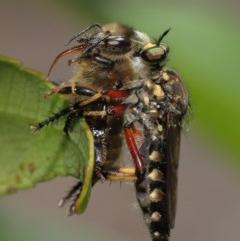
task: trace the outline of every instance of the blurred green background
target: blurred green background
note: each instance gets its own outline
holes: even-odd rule
[[[158,1],[154,0],[146,1],[112,1],[108,0],[96,1],[65,0],[37,1],[0,0],[0,53],[21,60],[25,65],[45,73],[56,54],[65,48],[64,43],[82,28],[94,22],[105,23],[117,21],[125,23],[156,38],[165,30],[171,26],[171,30],[164,40],[170,47],[169,67],[176,69],[183,77],[189,90],[192,108],[189,114],[189,132],[183,140],[180,169],[179,200],[176,226],[172,235],[172,240],[200,240],[237,240],[240,236],[239,228],[240,212],[238,207],[240,202],[239,181],[240,150],[239,146],[240,130],[240,93],[240,76],[239,72],[240,54],[240,2],[231,0],[195,1]],[[47,184],[41,184],[35,190],[26,191],[0,199],[0,239],[4,241],[25,240],[88,240],[147,240],[148,235],[139,210],[133,210],[131,205],[135,200],[133,186],[123,184],[121,188],[116,184],[109,188],[107,184],[95,187],[87,213],[66,220],[62,211],[55,208],[58,199],[73,181],[58,179]],[[62,82],[70,76],[71,70],[63,60],[55,69],[51,78]]]

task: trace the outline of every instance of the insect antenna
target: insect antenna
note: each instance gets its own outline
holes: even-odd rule
[[[98,29],[102,29],[101,25],[97,23],[96,23],[94,24],[93,24],[80,32],[79,33],[75,35],[66,42],[65,45],[66,46],[71,42],[77,38],[78,37],[85,33],[91,29],[95,27],[100,28]]]
[[[156,45],[159,46],[162,40],[168,33],[171,29],[170,27],[169,29],[165,30],[161,36],[160,34],[158,41],[157,39]]]

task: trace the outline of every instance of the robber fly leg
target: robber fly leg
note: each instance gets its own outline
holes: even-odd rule
[[[127,145],[134,162],[136,169],[136,174],[138,177],[142,177],[143,176],[145,172],[145,168],[143,160],[141,155],[136,144],[132,125],[130,125],[127,123],[125,123],[124,128],[124,132]]]

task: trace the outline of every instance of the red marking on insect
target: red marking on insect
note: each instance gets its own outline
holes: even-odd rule
[[[135,164],[136,168],[137,174],[143,175],[145,170],[145,168],[143,164],[143,160],[142,159],[141,154],[140,154],[135,141],[133,130],[131,127],[124,127],[125,138],[131,155]]]

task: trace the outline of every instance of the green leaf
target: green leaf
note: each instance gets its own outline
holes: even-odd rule
[[[77,211],[82,212],[85,208],[90,195],[92,177],[94,161],[93,140],[92,134],[84,119],[80,119],[70,134],[70,139],[62,131],[64,124],[64,118],[55,123],[50,126],[45,127],[35,135],[31,134],[30,124],[39,122],[52,115],[67,106],[68,102],[58,95],[51,96],[46,99],[43,98],[44,93],[54,86],[42,75],[32,70],[28,69],[18,62],[4,57],[0,57],[0,141],[1,147],[0,168],[0,195],[8,194],[21,189],[29,188],[40,182],[47,181],[57,176],[72,176],[78,178],[83,183],[82,192],[78,204]]]

